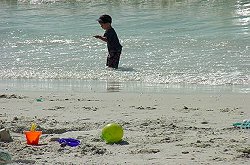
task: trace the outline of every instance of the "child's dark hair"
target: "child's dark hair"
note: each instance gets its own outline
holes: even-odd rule
[[[100,23],[112,23],[112,19],[111,16],[110,16],[106,14],[102,15],[99,17],[100,18],[96,20]]]

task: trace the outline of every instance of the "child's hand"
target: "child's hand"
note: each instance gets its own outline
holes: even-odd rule
[[[102,37],[99,35],[94,35],[96,36],[92,36],[99,39]]]
[[[92,36],[94,37],[106,42],[107,42],[107,38],[99,35],[94,35],[96,36]]]

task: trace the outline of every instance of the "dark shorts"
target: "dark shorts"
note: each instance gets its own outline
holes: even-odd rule
[[[109,52],[109,54],[107,58],[106,66],[113,68],[117,68],[116,69],[118,68],[120,58],[121,52]]]

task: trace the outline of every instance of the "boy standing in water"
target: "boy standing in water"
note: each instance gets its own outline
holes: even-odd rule
[[[119,62],[122,49],[122,47],[120,43],[117,35],[115,31],[111,25],[112,21],[112,18],[108,15],[102,15],[97,20],[101,26],[105,31],[104,36],[96,35],[94,37],[99,39],[105,42],[107,42],[107,46],[109,54],[107,57],[107,59],[106,66],[117,69],[118,67]]]

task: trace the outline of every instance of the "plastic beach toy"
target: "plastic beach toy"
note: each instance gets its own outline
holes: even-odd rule
[[[67,145],[72,147],[76,147],[76,146],[80,145],[80,141],[76,139],[70,138],[61,138],[57,140],[60,144]]]
[[[34,123],[32,123],[30,130],[31,131],[24,131],[24,132],[26,136],[27,144],[30,145],[38,145],[40,136],[41,136],[42,132],[43,131],[36,131],[36,129],[37,125]]]
[[[36,131],[37,125],[34,123],[32,123],[30,130],[31,131]]]
[[[12,158],[9,152],[5,151],[1,149],[0,150],[0,164],[3,163],[1,164],[6,164],[11,161]]]
[[[101,138],[105,140],[107,144],[108,143],[117,143],[121,141],[123,136],[123,130],[122,126],[116,123],[109,123],[111,124],[107,124],[102,130],[102,134]]]
[[[26,131],[23,133],[25,133],[28,146],[29,145],[38,145],[40,136],[41,136],[42,132],[43,131]]]
[[[39,102],[43,102],[43,99],[41,98],[37,98],[36,101]]]
[[[233,126],[237,128],[248,129],[250,129],[250,120],[243,120],[243,122],[239,122],[233,123]]]

